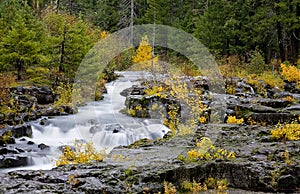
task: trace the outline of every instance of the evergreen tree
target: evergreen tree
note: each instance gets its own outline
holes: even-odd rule
[[[25,13],[20,12],[16,13],[9,31],[1,38],[0,45],[0,64],[1,69],[17,69],[18,80],[21,80],[21,73],[24,68],[28,66],[36,64],[42,62],[46,58],[40,53],[41,49],[41,44],[38,33],[35,28],[31,28],[30,22],[36,22],[34,21],[26,21]]]
[[[62,13],[56,13],[52,11],[45,15],[43,19],[49,31],[50,35],[50,46],[51,63],[53,67],[57,67],[59,72],[66,73],[68,78],[74,77],[76,71],[78,66],[85,55],[92,46],[97,36],[95,36],[94,31],[89,23],[84,21],[81,17],[77,18],[69,14],[61,12]],[[99,37],[100,35],[99,31],[95,31],[99,33]]]

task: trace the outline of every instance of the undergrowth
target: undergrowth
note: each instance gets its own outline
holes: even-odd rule
[[[271,130],[271,133],[272,137],[278,140],[282,140],[284,141],[286,140],[295,141],[300,139],[300,124],[295,121],[291,122],[293,123],[287,124],[278,124],[275,129]]]
[[[230,152],[225,149],[221,148],[216,148],[213,144],[211,140],[209,138],[203,137],[201,140],[196,143],[196,148],[189,150],[186,157],[183,155],[179,155],[178,159],[185,162],[194,162],[203,160],[207,160],[222,159],[222,160],[227,159],[232,159],[236,157],[236,154],[232,151],[230,151]]]
[[[69,164],[73,164],[90,163],[94,161],[103,161],[106,157],[106,153],[103,149],[103,151],[97,151],[92,142],[85,143],[81,143],[77,140],[75,140],[74,147],[74,148],[70,146],[66,146],[63,150],[61,154],[56,162],[56,166],[59,166]]]

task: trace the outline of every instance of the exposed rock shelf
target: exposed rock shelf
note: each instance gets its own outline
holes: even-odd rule
[[[249,191],[280,192],[299,192],[300,178],[300,159],[298,154],[300,149],[300,142],[275,142],[271,140],[269,128],[256,126],[218,125],[207,124],[200,127],[194,135],[183,137],[178,137],[156,141],[145,141],[137,146],[119,147],[114,149],[105,162],[90,164],[74,165],[59,167],[51,170],[35,171],[18,171],[0,175],[0,190],[6,193],[43,193],[47,192],[64,193],[104,193],[142,193],[147,190],[150,193],[163,192],[163,181],[171,182],[177,186],[184,180],[192,180],[203,181],[210,177],[217,178],[226,178],[229,184],[230,189],[230,193],[252,193]],[[184,163],[178,160],[178,155],[186,153],[195,143],[195,139],[200,137],[206,130],[210,130],[215,127],[218,127],[220,131],[216,145],[230,150],[234,150],[237,154],[236,159],[226,160],[216,160],[193,163]],[[288,165],[282,154],[287,150],[289,151],[291,163]]]

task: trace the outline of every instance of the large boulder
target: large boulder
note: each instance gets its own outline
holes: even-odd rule
[[[47,87],[46,86],[42,87],[32,87],[26,88],[28,87],[18,86],[20,87],[11,88],[11,91],[16,95],[28,95],[36,98],[38,104],[50,104],[54,102],[55,98],[55,94]]]
[[[32,137],[32,128],[30,124],[26,123],[27,124],[19,125],[15,126],[9,129],[12,133],[15,138],[23,137],[24,136],[28,137]]]
[[[26,166],[28,163],[28,157],[20,154],[21,155],[17,155],[13,154],[15,155],[3,155],[5,156],[1,155],[0,158],[0,168],[9,168],[13,167]]]

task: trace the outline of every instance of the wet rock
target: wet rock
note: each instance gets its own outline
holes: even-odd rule
[[[194,88],[198,88],[198,89],[200,88],[204,90],[202,91],[206,91],[209,90],[209,83],[210,85],[208,78],[204,76],[198,76],[196,77],[192,77],[190,80],[190,81],[192,84]]]
[[[19,154],[19,151],[18,150],[5,147],[1,148],[0,149],[0,155],[13,154]]]
[[[46,86],[42,87],[32,87],[26,88],[22,86],[18,86],[20,87],[12,88],[11,89],[11,90],[14,94],[19,95],[29,95],[36,98],[37,103],[40,104],[50,104],[54,102],[55,96],[51,90],[47,87]]]
[[[33,145],[36,144],[32,141],[28,141],[27,144],[29,145]]]
[[[42,150],[50,150],[50,146],[47,145],[43,143],[42,143],[38,145],[38,149],[39,148]]]
[[[27,111],[31,108],[36,105],[37,101],[37,99],[35,97],[27,95],[18,95],[20,96],[15,96],[15,99],[20,108],[22,108],[21,112],[22,111]]]
[[[169,112],[169,110],[173,109],[177,111],[178,115],[180,115],[181,107],[179,102],[172,98],[171,97],[161,98],[160,97],[155,95],[147,96],[134,95],[130,95],[126,97],[125,105],[127,110],[133,110],[135,113],[134,117],[144,118],[148,118],[152,115],[150,113],[152,108],[154,104],[158,104],[158,105],[162,104],[165,110],[164,112]],[[166,117],[168,116],[167,114]]]
[[[110,124],[105,126],[104,130],[114,132],[112,133],[117,133],[123,130],[124,130],[123,126],[119,125],[121,124],[115,123],[117,124]]]
[[[253,95],[255,94],[254,89],[250,85],[243,81],[241,81],[237,83],[237,87],[239,88],[236,89],[236,93],[249,93]]]
[[[96,125],[97,126],[93,126],[89,129],[89,133],[94,134],[99,131],[101,131],[102,128],[101,127]]]
[[[121,95],[125,97],[127,97],[129,95],[144,95],[145,93],[146,87],[144,86],[133,85],[133,86],[122,91],[120,94]]]
[[[13,167],[26,166],[27,164],[27,159],[29,159],[25,156],[21,155],[14,155],[8,156],[10,155],[6,155],[4,156],[0,156],[0,168],[9,168]]]
[[[46,126],[50,124],[50,120],[49,122],[48,118],[42,118],[39,122],[40,125],[42,125]]]
[[[0,124],[4,123],[5,119],[5,115],[1,113],[0,114]]]
[[[15,126],[10,129],[13,134],[14,137],[17,138],[25,136],[28,137],[32,137],[32,129],[30,124],[25,124],[21,125]]]
[[[59,113],[57,114],[61,115],[65,115],[74,114],[78,112],[78,109],[71,106],[63,105],[61,107],[60,105],[57,109]]]

